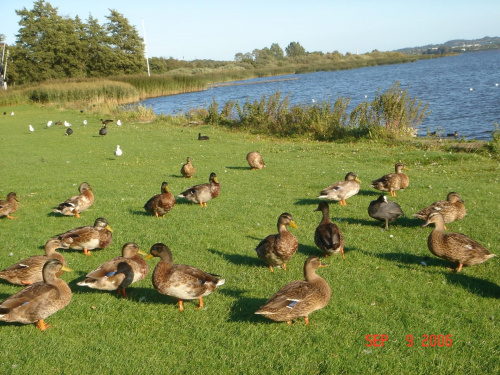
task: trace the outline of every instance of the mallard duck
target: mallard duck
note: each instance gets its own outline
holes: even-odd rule
[[[6,200],[0,200],[0,217],[5,216],[10,219],[17,219],[17,217],[14,217],[9,214],[11,214],[17,211],[18,207],[18,202],[19,200],[15,192],[11,192],[7,195]]]
[[[454,221],[459,220],[464,218],[466,214],[466,210],[463,199],[455,192],[450,192],[447,196],[447,200],[436,201],[429,206],[419,211],[415,214],[413,216],[425,221],[431,212],[439,212],[442,214],[445,224],[447,224]],[[445,225],[444,228],[447,229]]]
[[[193,202],[198,203],[202,206],[207,206],[206,203],[212,199],[217,197],[220,192],[220,185],[217,178],[216,174],[212,172],[209,178],[209,183],[201,184],[190,187],[179,195],[178,196],[186,199]]]
[[[428,237],[428,247],[432,254],[436,256],[457,264],[456,272],[460,272],[463,266],[470,266],[482,263],[496,255],[491,253],[485,247],[468,237],[460,233],[444,233],[444,219],[440,212],[431,212],[423,226],[424,227],[432,223],[436,226]]]
[[[87,274],[85,279],[76,284],[80,286],[86,286],[93,289],[106,290],[117,290],[119,294],[125,298],[127,297],[125,289],[132,283],[142,280],[147,274],[149,270],[147,263],[139,254],[148,255],[142,252],[137,244],[133,243],[126,243],[122,248],[122,256],[116,257],[107,261],[91,272]]]
[[[182,165],[181,172],[182,176],[186,178],[192,178],[196,170],[195,169],[191,162],[191,158],[189,157],[187,157],[187,159],[186,163]]]
[[[248,163],[252,169],[253,170],[259,169],[260,170],[267,166],[265,164],[261,155],[259,152],[254,151],[247,154],[246,159]]]
[[[73,196],[65,201],[59,204],[53,211],[55,213],[60,213],[66,216],[76,216],[76,218],[80,218],[80,213],[86,210],[91,207],[94,202],[94,197],[93,190],[87,182],[83,182],[79,187],[80,194]]]
[[[169,189],[167,182],[163,182],[161,186],[161,194],[156,195],[149,199],[144,206],[145,210],[153,214],[158,218],[160,215],[163,219],[166,214],[172,209],[175,204],[175,198]]]
[[[320,202],[316,211],[322,212],[322,219],[315,231],[314,240],[316,245],[323,253],[327,257],[333,254],[341,253],[343,259],[345,259],[344,250],[344,238],[339,227],[331,221],[329,214],[329,206],[327,202]]]
[[[45,264],[42,272],[44,281],[35,283],[27,287],[15,294],[9,297],[0,304],[0,320],[7,322],[17,322],[25,324],[35,323],[36,327],[43,331],[50,326],[43,321],[45,319],[69,304],[72,296],[71,290],[65,281],[58,279],[56,275],[61,271],[72,271],[67,268],[57,259],[49,259]]]
[[[207,136],[202,136],[200,132],[198,135],[198,140],[209,140],[209,137]]]
[[[105,218],[97,218],[93,226],[77,227],[66,232],[55,236],[54,237],[69,245],[70,248],[79,250],[83,250],[85,255],[90,255],[90,250],[98,248],[102,249],[110,245],[112,238],[112,230]]]
[[[396,220],[399,216],[403,216],[404,214],[399,204],[392,201],[388,201],[386,195],[380,195],[378,199],[370,202],[368,209],[369,216],[375,219],[380,221],[385,222],[385,229],[388,230],[388,223],[391,221]]]
[[[388,174],[378,179],[372,181],[371,186],[376,189],[382,191],[389,191],[391,196],[394,197],[396,196],[396,191],[398,190],[407,188],[409,185],[409,179],[407,175],[401,172],[409,169],[399,162],[395,164],[395,173]]]
[[[293,319],[301,317],[305,317],[305,325],[309,324],[308,315],[315,311],[324,307],[328,304],[331,296],[331,291],[329,285],[323,278],[316,274],[316,269],[322,267],[326,267],[317,256],[311,256],[305,261],[304,268],[304,273],[305,281],[294,281],[286,285],[269,299],[255,314],[264,315],[265,317],[275,321],[285,321],[290,325]]]
[[[279,215],[277,226],[278,230],[278,234],[269,235],[260,242],[255,249],[259,258],[263,259],[269,266],[271,272],[274,272],[273,267],[281,267],[286,271],[286,264],[296,252],[298,248],[298,240],[293,234],[288,231],[287,226],[289,225],[294,228],[298,228],[293,219],[292,215],[286,212]]]
[[[109,123],[111,123],[115,120],[109,119],[105,119],[107,120],[100,119],[101,123],[105,126]]]
[[[322,190],[318,198],[331,200],[340,201],[340,205],[346,206],[347,205],[345,200],[358,193],[360,189],[360,181],[355,173],[349,172],[345,177],[344,181],[337,182],[330,186]]]
[[[153,257],[160,257],[160,260],[156,266],[152,278],[153,284],[156,290],[161,293],[178,299],[179,303],[179,310],[184,311],[183,300],[189,300],[198,299],[199,303],[198,310],[204,307],[202,297],[209,295],[219,286],[224,284],[225,280],[216,275],[208,273],[196,268],[186,265],[178,264],[174,264],[171,251],[164,243],[158,243],[151,246],[150,253],[145,259],[149,259]]]
[[[45,255],[40,255],[32,256],[17,263],[1,271],[0,272],[0,279],[3,279],[13,284],[22,285],[29,285],[33,283],[43,281],[42,270],[44,265],[48,259],[57,259],[65,266],[67,265],[63,256],[55,251],[57,248],[68,248],[68,246],[57,239],[49,239],[45,245]],[[60,277],[64,271],[60,271],[56,276]]]

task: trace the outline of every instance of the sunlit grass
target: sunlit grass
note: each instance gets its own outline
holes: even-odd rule
[[[498,257],[455,275],[446,270],[448,263],[431,255],[426,243],[430,228],[420,228],[421,222],[410,214],[455,190],[465,199],[468,214],[464,220],[450,224],[450,230],[465,233],[498,254],[499,162],[480,155],[419,150],[403,144],[389,146],[371,142],[338,144],[297,140],[285,141],[203,126],[173,126],[161,121],[146,123],[125,121],[122,127],[110,123],[108,136],[99,136],[100,118],[110,115],[30,106],[8,107],[16,116],[0,116],[0,137],[2,144],[0,198],[15,190],[21,201],[17,220],[0,219],[0,268],[42,251],[43,244],[51,236],[77,226],[92,224],[97,217],[106,217],[114,231],[112,246],[86,257],[79,251],[62,251],[73,272],[62,275],[74,291],[72,303],[46,320],[52,327],[43,333],[32,326],[0,323],[1,361],[4,373],[202,373],[387,373],[421,373],[430,369],[438,373],[497,373],[500,369],[498,361],[498,302],[500,297]],[[362,181],[361,193],[347,200],[346,208],[332,202],[330,214],[345,234],[346,260],[336,257],[324,258],[329,267],[318,271],[330,284],[333,297],[327,307],[312,314],[309,327],[302,321],[290,327],[252,314],[275,292],[289,281],[301,279],[303,262],[310,254],[320,254],[312,238],[320,217],[316,197],[321,189],[343,178],[348,171],[355,171]],[[123,243],[134,241],[146,252],[156,242],[168,243],[176,263],[189,264],[225,277],[226,283],[205,299],[205,310],[195,310],[196,302],[185,302],[186,312],[179,312],[175,300],[155,292],[150,277],[157,260],[150,260],[150,276],[130,287],[131,299],[123,300],[114,293],[79,288],[75,283],[102,262],[119,254]],[[395,198],[406,214],[386,231],[366,214],[369,202],[379,194],[368,186],[370,181],[394,170],[395,161],[402,161],[409,167],[410,187]],[[260,239],[276,231],[277,217],[284,211],[291,212],[300,229],[291,229],[301,243],[286,272],[278,269],[273,275],[253,251]],[[161,183],[166,180],[175,195],[193,184],[207,182],[210,172],[216,172],[222,187],[220,196],[209,203],[206,209],[180,200],[163,220],[146,215],[142,207],[151,196],[159,193]],[[82,181],[90,182],[96,197],[95,205],[78,218],[52,215],[52,207],[75,193]],[[422,334],[453,335],[452,347],[422,347]],[[247,152],[260,150],[268,167],[253,172],[245,162]],[[182,179],[179,169],[189,155],[198,171],[192,179]],[[389,338],[383,348],[366,346],[367,334],[386,334]],[[44,127],[48,120],[72,122],[75,134],[67,137],[64,126]],[[0,300],[18,291],[19,287],[0,282]],[[119,143],[125,154],[117,160],[112,153]],[[198,132],[211,136],[208,142],[197,141]],[[414,347],[406,347],[408,334],[414,335]],[[36,128],[32,135],[27,129],[30,123]]]

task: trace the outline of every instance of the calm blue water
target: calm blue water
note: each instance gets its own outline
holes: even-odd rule
[[[230,86],[212,88],[205,91],[143,100],[142,105],[151,106],[156,113],[173,114],[190,109],[207,107],[215,99],[221,106],[228,100],[238,100],[242,105],[247,99],[258,100],[263,94],[267,97],[279,90],[283,96],[290,95],[290,103],[311,104],[313,99],[317,102],[330,99],[335,100],[338,96],[351,98],[350,110],[363,101],[373,99],[378,89],[385,91],[399,80],[401,88],[407,90],[412,98],[417,98],[429,103],[430,114],[420,126],[418,135],[426,135],[428,127],[432,132],[438,127],[444,130],[444,135],[457,131],[468,139],[490,140],[495,121],[500,123],[500,50],[466,53],[461,55],[420,61],[413,63],[364,68],[345,71],[310,73],[276,77],[274,78],[294,78],[294,80]],[[260,82],[273,78],[251,79],[243,82]]]

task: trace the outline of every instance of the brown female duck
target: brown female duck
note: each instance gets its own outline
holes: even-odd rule
[[[91,187],[87,182],[83,182],[79,187],[80,194],[74,196],[69,198],[65,201],[59,204],[57,208],[53,210],[53,212],[62,214],[66,216],[75,216],[80,219],[80,213],[88,209],[94,202],[94,195]]]
[[[322,212],[322,219],[315,231],[314,240],[316,245],[326,257],[335,254],[341,253],[343,259],[345,259],[344,250],[344,237],[339,227],[331,221],[329,214],[329,206],[327,202],[321,202],[316,210]]]
[[[181,172],[182,176],[186,178],[192,178],[195,173],[195,168],[191,162],[191,158],[189,157],[187,157],[187,159],[186,163],[182,165]]]
[[[491,253],[485,247],[468,237],[460,233],[444,233],[444,219],[440,212],[433,212],[428,215],[427,221],[422,225],[425,227],[434,222],[435,227],[428,238],[428,247],[432,254],[436,256],[457,264],[456,272],[460,272],[463,266],[470,266],[482,263],[496,255]]]
[[[122,248],[122,255],[107,261],[91,272],[87,274],[85,279],[77,283],[80,286],[86,286],[93,289],[106,290],[117,290],[119,294],[125,298],[127,297],[125,288],[135,282],[142,280],[147,274],[149,270],[147,263],[139,254],[148,255],[142,252],[137,244],[133,243],[126,243]]]
[[[371,186],[376,189],[382,191],[389,191],[391,196],[394,197],[396,196],[396,191],[398,190],[407,188],[409,185],[409,179],[407,175],[401,172],[404,170],[408,170],[403,163],[399,162],[395,164],[395,173],[388,174],[378,179],[372,181]]]
[[[196,185],[189,188],[183,192],[178,196],[186,199],[195,203],[199,203],[201,207],[207,206],[206,202],[218,196],[220,192],[220,185],[217,179],[216,173],[211,172],[208,183]]]
[[[10,219],[17,219],[17,217],[13,217],[9,214],[11,214],[17,211],[18,207],[18,198],[15,192],[11,192],[7,195],[6,200],[0,200],[0,217],[5,216]]]
[[[112,238],[112,230],[109,225],[107,220],[104,218],[97,218],[93,226],[78,227],[61,234],[54,236],[70,246],[71,249],[83,250],[85,255],[90,255],[90,250],[98,248],[102,249],[110,245]]]
[[[0,320],[7,322],[17,322],[25,324],[35,323],[36,327],[43,331],[50,326],[43,321],[45,319],[69,304],[72,296],[71,290],[65,281],[58,279],[56,275],[61,271],[72,271],[67,268],[57,259],[49,259],[45,264],[42,271],[44,281],[35,283],[27,287],[15,294],[9,297],[0,304]]]
[[[440,212],[443,217],[445,224],[447,224],[454,221],[463,219],[466,214],[466,209],[463,203],[465,203],[458,193],[454,192],[450,192],[447,196],[447,200],[436,201],[429,206],[419,211],[415,214],[413,216],[418,218],[422,220],[427,220],[428,215],[432,212]],[[444,229],[447,229],[445,225]]]
[[[294,255],[298,248],[298,240],[293,234],[288,231],[287,226],[289,225],[294,228],[298,228],[293,219],[292,215],[286,212],[279,215],[277,226],[278,230],[278,234],[269,235],[260,242],[255,249],[259,258],[263,259],[269,266],[271,272],[274,272],[273,267],[281,267],[286,271],[286,264],[290,258]]]
[[[196,268],[186,265],[178,264],[174,264],[172,254],[168,246],[162,243],[158,243],[151,246],[150,253],[145,259],[149,259],[153,257],[161,258],[155,268],[152,279],[153,284],[156,290],[161,293],[178,299],[180,311],[184,311],[183,300],[189,300],[198,299],[199,303],[198,310],[204,307],[202,297],[209,295],[219,286],[224,284],[225,280],[216,275],[208,273]]]
[[[340,205],[346,206],[347,205],[345,200],[358,193],[360,189],[360,181],[356,174],[350,171],[345,177],[345,181],[339,181],[324,189],[320,192],[320,196],[318,198],[331,200],[340,201]]]
[[[259,152],[254,151],[247,154],[246,159],[248,163],[252,169],[253,170],[259,169],[260,170],[267,166],[265,164],[261,155]]]
[[[161,194],[156,195],[149,199],[144,206],[145,210],[153,214],[158,218],[160,215],[163,219],[166,214],[172,209],[175,204],[175,198],[172,193],[171,193],[167,182],[163,182],[161,186]]]
[[[30,285],[30,284],[43,281],[42,269],[48,259],[57,259],[65,266],[67,265],[63,256],[55,251],[57,248],[68,248],[68,245],[63,243],[57,239],[49,239],[45,245],[45,255],[40,255],[32,256],[17,263],[1,271],[0,272],[0,279],[3,279],[13,284],[22,285]],[[59,277],[64,273],[61,271],[55,275]]]
[[[255,314],[264,315],[265,317],[275,321],[285,321],[290,325],[293,319],[301,317],[305,317],[305,325],[309,324],[308,315],[315,311],[324,307],[328,304],[331,296],[331,291],[329,285],[323,278],[316,274],[316,269],[320,267],[327,267],[315,256],[311,256],[305,261],[304,268],[304,274],[305,280],[301,281],[294,281],[286,285],[269,299]]]

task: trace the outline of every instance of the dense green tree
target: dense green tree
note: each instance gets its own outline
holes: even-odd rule
[[[111,47],[108,42],[109,38],[105,27],[99,24],[98,20],[89,15],[85,25],[84,42],[86,46],[85,57],[86,74],[90,77],[107,76],[111,74],[108,68],[109,61],[112,57],[113,52]]]
[[[296,57],[305,56],[306,52],[305,48],[301,46],[299,42],[291,42],[285,49],[287,57],[291,57],[292,58]]]
[[[25,82],[46,80],[53,78],[59,78],[63,77],[63,68],[57,65],[64,58],[59,54],[64,53],[64,49],[66,44],[66,36],[63,31],[67,25],[63,25],[63,20],[57,13],[57,8],[53,8],[50,4],[42,0],[34,1],[34,6],[32,10],[28,10],[25,8],[21,10],[16,10],[17,15],[21,17],[19,33],[17,36],[17,43],[12,55],[12,60],[16,67],[16,71],[19,76]]]
[[[110,57],[109,74],[133,74],[145,71],[146,63],[144,56],[144,44],[137,31],[124,16],[115,10],[110,10],[110,15],[105,17],[108,19],[107,30],[109,38],[109,42],[113,53]]]
[[[278,43],[273,43],[272,45],[271,43],[270,51],[274,58],[274,59],[278,60],[278,61],[283,59],[284,57],[284,52],[282,48],[280,47]]]

